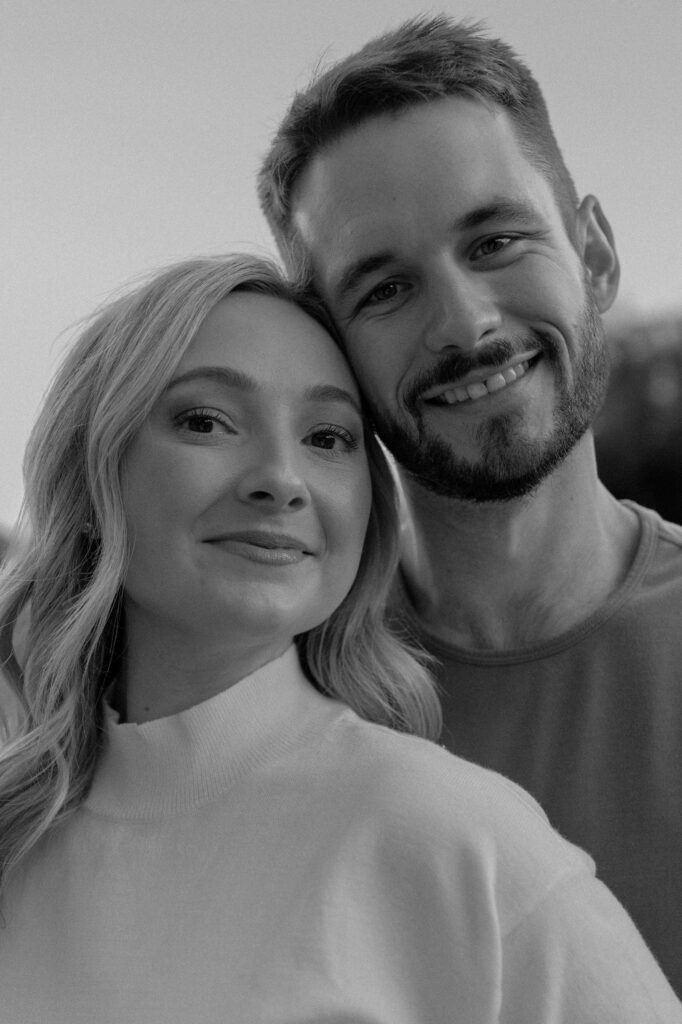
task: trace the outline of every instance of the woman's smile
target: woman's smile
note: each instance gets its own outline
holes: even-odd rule
[[[266,565],[279,566],[298,565],[313,554],[305,543],[291,535],[262,530],[250,530],[230,533],[224,536],[212,539],[207,542],[230,554],[245,558],[250,561]]]

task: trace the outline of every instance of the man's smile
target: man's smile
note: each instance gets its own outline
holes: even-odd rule
[[[421,401],[437,405],[453,405],[477,400],[504,390],[523,376],[538,360],[542,353],[537,351],[529,357],[526,353],[522,353],[525,358],[518,358],[507,365],[490,371],[487,367],[472,372],[460,381],[437,386],[429,389],[421,395]]]

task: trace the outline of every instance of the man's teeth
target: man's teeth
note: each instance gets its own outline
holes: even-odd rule
[[[485,380],[462,386],[456,386],[442,392],[437,396],[437,400],[452,404],[477,399],[505,388],[509,384],[523,376],[528,368],[530,362],[526,361],[494,374]]]

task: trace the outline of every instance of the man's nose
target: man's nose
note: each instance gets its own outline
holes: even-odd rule
[[[423,336],[425,346],[435,353],[448,348],[471,351],[501,327],[501,317],[491,281],[482,274],[468,271],[452,263],[439,269],[430,282],[428,290],[428,313]]]
[[[309,490],[300,466],[301,458],[294,445],[269,445],[265,451],[261,448],[253,452],[251,463],[242,474],[237,486],[238,497],[243,501],[256,506],[267,512],[296,511],[305,507],[310,503]]]

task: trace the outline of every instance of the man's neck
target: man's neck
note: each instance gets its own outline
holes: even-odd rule
[[[589,616],[617,589],[630,567],[637,544],[637,522],[634,513],[616,501],[598,481],[592,439],[585,437],[556,471],[531,495],[513,501],[478,504],[460,502],[434,495],[407,478],[403,481],[411,525],[407,530],[402,574],[417,617],[430,634],[467,649],[512,650],[551,640]]]

